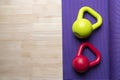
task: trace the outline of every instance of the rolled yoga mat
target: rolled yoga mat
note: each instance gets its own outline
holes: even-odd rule
[[[110,0],[110,6],[109,10],[110,16],[110,23],[109,21],[110,25],[110,45],[109,43],[110,47],[109,46],[110,50],[110,80],[120,80],[120,0]]]
[[[62,0],[62,20],[63,44],[63,80],[109,80],[109,31],[110,25],[109,27],[108,10],[108,1],[110,0]],[[86,40],[81,40],[75,37],[72,32],[72,25],[75,20],[76,20],[78,13],[79,9],[84,6],[88,6],[92,8],[98,12],[99,13],[100,13],[103,19],[103,23],[101,27],[93,32],[91,36]],[[94,45],[100,52],[102,56],[101,63],[95,67],[88,70],[87,72],[83,74],[79,74],[73,69],[72,65],[72,61],[75,56],[79,46],[82,43],[80,42],[85,42],[83,41],[88,41]],[[95,58],[96,57],[92,55],[94,54],[92,53],[87,49],[86,49],[83,54],[86,55],[89,59],[90,60]],[[95,23],[95,19],[88,14],[85,14],[85,18],[87,18],[94,23]]]

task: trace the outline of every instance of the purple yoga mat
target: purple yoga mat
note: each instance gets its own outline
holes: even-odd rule
[[[63,39],[63,80],[109,80],[109,27],[110,29],[108,22],[109,24],[108,13],[108,1],[110,0],[62,0],[62,21]],[[75,37],[72,32],[72,25],[75,20],[76,20],[78,13],[79,9],[84,6],[88,6],[94,9],[101,14],[101,15],[103,19],[103,23],[101,27],[102,28],[100,28],[93,32],[91,36],[86,40],[81,40]],[[80,74],[76,73],[74,69],[72,67],[72,61],[75,56],[79,46],[82,43],[80,42],[85,42],[83,41],[88,41],[94,45],[101,53],[102,57],[101,63],[97,66],[91,69],[85,73],[84,74]],[[93,52],[92,54],[87,48],[84,52],[84,56],[85,55],[91,60],[95,58],[95,56],[93,56]],[[88,18],[93,24],[95,21],[95,19],[88,14],[85,14],[85,18]]]
[[[110,79],[113,80],[120,80],[120,0],[110,0],[110,6],[109,10],[110,16],[110,23],[109,21],[110,25],[110,70],[111,68],[110,72],[111,70],[110,74],[111,73],[110,75]]]

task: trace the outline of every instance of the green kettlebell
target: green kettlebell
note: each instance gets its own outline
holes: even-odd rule
[[[72,30],[75,36],[77,36],[79,38],[85,38],[89,37],[93,30],[94,30],[101,26],[102,22],[102,18],[99,13],[96,12],[96,11],[89,7],[85,6],[86,7],[82,7],[79,11],[78,16],[76,20],[73,24],[72,26]],[[89,13],[97,19],[97,22],[94,24],[93,24],[87,19],[83,18],[84,12],[88,12]]]

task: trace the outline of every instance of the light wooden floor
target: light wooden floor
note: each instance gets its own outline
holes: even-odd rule
[[[62,40],[61,36],[62,38],[61,32],[62,34],[61,28],[62,30],[61,21],[61,0],[0,0],[0,80],[62,80]]]

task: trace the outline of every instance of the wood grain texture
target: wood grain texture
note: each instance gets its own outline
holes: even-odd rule
[[[0,80],[62,80],[62,45],[61,28],[62,30],[61,23],[61,0],[0,0]]]

